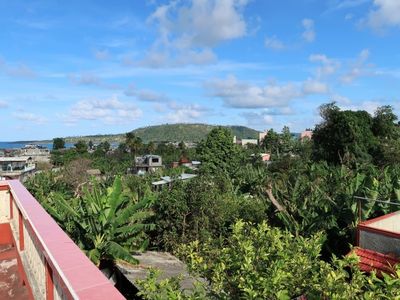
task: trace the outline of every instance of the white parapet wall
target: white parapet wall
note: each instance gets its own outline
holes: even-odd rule
[[[366,249],[378,252],[385,254],[394,254],[400,258],[400,212],[395,212],[383,216],[365,221],[360,223],[357,228],[358,232],[358,243],[360,247]]]

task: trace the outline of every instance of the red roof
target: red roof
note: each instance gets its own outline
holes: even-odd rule
[[[368,273],[374,271],[378,274],[376,275],[380,277],[382,272],[389,273],[394,273],[394,266],[399,263],[400,263],[400,259],[393,255],[385,254],[387,255],[377,252],[357,247],[353,249],[351,253],[355,253],[359,258],[359,268],[363,271]]]
[[[183,164],[190,163],[189,159],[187,157],[183,156],[182,156],[179,161],[180,164]]]

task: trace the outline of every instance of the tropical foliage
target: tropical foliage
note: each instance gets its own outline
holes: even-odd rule
[[[243,159],[242,153],[240,150],[239,146],[233,143],[233,136],[229,130],[223,127],[219,127],[212,130],[207,136],[207,138],[200,143],[197,149],[199,157],[202,162],[201,169],[202,173],[221,174],[232,177],[239,168]]]
[[[379,153],[379,148],[391,141],[396,139],[399,135],[399,127],[394,123],[397,119],[393,112],[393,109],[389,106],[379,107],[373,118],[367,111],[342,111],[333,103],[322,105],[320,109],[323,122],[316,126],[313,137],[314,145],[314,155],[317,160],[325,160],[334,164],[344,163],[369,162],[374,160],[375,155]]]
[[[400,294],[400,270],[393,276],[388,275],[379,280],[374,274],[370,277],[365,276],[357,267],[357,259],[353,257],[348,257],[342,260],[335,258],[329,263],[320,259],[322,241],[326,238],[320,233],[316,234],[308,238],[294,236],[286,231],[271,227],[265,222],[255,225],[239,221],[233,226],[232,234],[223,244],[220,249],[216,249],[212,243],[201,244],[194,242],[181,248],[181,254],[187,258],[189,266],[194,273],[207,279],[209,283],[206,287],[210,299],[292,299],[299,296],[304,295],[309,299],[398,299]]]
[[[100,264],[118,259],[134,262],[131,254],[147,245],[156,250],[171,251],[187,263],[193,275],[204,278],[192,292],[182,291],[179,285],[179,278],[161,279],[158,271],[152,270],[147,279],[138,282],[143,299],[291,299],[304,294],[309,299],[400,299],[400,272],[379,279],[375,274],[367,275],[358,270],[355,258],[346,256],[355,241],[355,227],[360,220],[375,217],[397,210],[397,206],[373,201],[379,199],[389,199],[400,204],[400,130],[393,109],[387,106],[378,108],[373,116],[364,111],[342,111],[333,102],[321,107],[322,122],[315,127],[313,139],[296,139],[287,126],[280,133],[270,130],[260,145],[252,145],[244,148],[234,144],[232,132],[225,127],[210,128],[206,137],[193,149],[179,139],[179,145],[141,139],[140,131],[126,134],[124,142],[116,149],[111,149],[109,144],[92,145],[90,153],[76,149],[54,151],[53,161],[64,168],[57,172],[42,172],[27,183],[28,187],[95,263]],[[141,177],[124,174],[134,164],[134,156],[148,152],[162,155],[164,164],[186,158],[200,160],[201,166],[195,178],[185,182],[176,179],[183,172],[195,172],[186,168],[166,169]],[[74,176],[77,182],[65,179],[66,168],[82,166],[99,168],[103,174],[102,183],[92,183],[89,177]],[[172,182],[156,192],[150,183],[166,175],[171,176]],[[271,153],[272,162],[262,162],[260,153]],[[370,200],[358,200],[359,196]],[[78,185],[80,193],[75,192]]]
[[[99,188],[98,184],[94,183],[90,188],[86,188],[84,193],[81,197],[68,200],[60,194],[53,194],[51,198],[43,204],[55,219],[60,223],[94,263],[98,265],[103,265],[116,260],[121,259],[133,263],[137,263],[137,260],[132,257],[131,253],[137,251],[145,249],[148,242],[146,236],[143,232],[152,229],[153,225],[145,221],[153,214],[147,207],[150,199],[144,198],[139,201],[133,201],[123,189],[121,178],[116,177],[112,186],[105,190]],[[63,224],[69,224],[68,228]]]

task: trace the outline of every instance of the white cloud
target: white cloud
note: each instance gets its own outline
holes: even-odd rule
[[[37,75],[35,71],[24,63],[16,63],[12,62],[12,63],[8,62],[0,56],[0,72],[2,72],[11,77],[28,79],[32,79],[36,77],[37,77]]]
[[[246,119],[247,125],[252,126],[270,126],[275,124],[275,120],[274,117],[266,112],[245,112],[240,115]]]
[[[97,60],[106,60],[110,58],[110,54],[109,54],[108,50],[96,50],[95,52],[94,50],[94,55]]]
[[[162,39],[168,39],[163,42],[173,42],[178,46],[184,48],[199,47],[212,47],[223,41],[229,40],[241,37],[246,34],[246,23],[241,12],[242,8],[247,4],[247,1],[241,0],[226,0],[222,1],[212,0],[193,0],[185,3],[189,4],[178,7],[178,2],[174,1],[169,4],[160,6],[155,11],[149,18],[149,22],[155,22],[159,24],[159,31]]]
[[[337,104],[345,105],[349,105],[351,104],[351,100],[348,97],[336,94],[331,96],[332,101],[339,103]]]
[[[329,10],[332,11],[344,9],[353,8],[363,5],[371,0],[338,0],[340,1],[336,1],[337,3]]]
[[[98,121],[107,124],[124,124],[135,120],[142,115],[142,111],[131,103],[122,102],[115,96],[111,98],[102,100],[98,99],[92,99],[79,101],[71,108],[69,114],[63,118],[66,123],[74,124],[81,120]]]
[[[205,86],[211,96],[221,98],[227,106],[238,108],[258,108],[280,106],[285,106],[290,101],[302,95],[294,83],[290,83],[279,85],[275,83],[272,83],[261,86],[253,85],[247,82],[238,80],[235,76],[229,76],[224,79],[215,79],[206,83]]]
[[[81,73],[83,74],[74,75],[70,75],[70,80],[74,83],[78,85],[92,86],[96,86],[101,88],[112,89],[120,89],[121,87],[120,85],[116,84],[112,84],[104,82],[101,78],[94,74],[88,73]]]
[[[239,80],[234,76],[230,75],[224,79],[214,79],[205,83],[204,86],[210,96],[222,99],[226,106],[236,108],[277,108],[287,106],[292,100],[314,94],[324,94],[329,92],[329,88],[328,84],[317,79],[310,78],[302,82],[290,82],[282,84],[279,84],[275,82],[270,82],[264,85],[257,85],[244,81]]]
[[[247,25],[242,12],[248,1],[246,0],[226,0],[222,1],[214,0],[192,0],[187,2],[181,1],[171,1],[170,3],[158,6],[148,19],[148,23],[157,25],[158,31],[158,37],[156,41],[140,63],[142,65],[152,67],[167,67],[191,64],[208,64],[216,61],[216,56],[212,50],[213,47],[225,41],[239,38],[245,36],[247,32]]]
[[[42,116],[30,112],[22,111],[24,110],[20,110],[14,113],[13,114],[14,117],[20,120],[32,122],[38,124],[42,124],[46,122],[48,120]]]
[[[384,104],[379,101],[375,101],[367,100],[369,101],[364,101],[357,103],[349,104],[341,106],[342,109],[345,110],[355,110],[353,111],[360,110],[364,110],[373,115],[376,110],[378,107],[383,105]]]
[[[307,42],[313,42],[315,39],[316,35],[314,27],[314,21],[311,19],[306,18],[302,20],[302,25],[304,28],[304,30],[302,34],[302,38]]]
[[[154,102],[167,102],[171,100],[165,95],[161,93],[156,92],[152,90],[146,89],[136,89],[134,85],[130,84],[125,93],[126,96],[135,97],[139,100],[141,101]]]
[[[8,103],[6,101],[0,100],[0,108],[7,108],[8,107]]]
[[[275,50],[281,50],[285,48],[285,46],[283,42],[279,40],[276,36],[271,36],[273,37],[266,37],[265,40],[264,44],[266,48],[269,48]]]
[[[305,95],[314,94],[324,94],[329,92],[329,87],[326,83],[313,79],[308,79],[304,82],[303,83],[302,90]]]
[[[367,24],[373,28],[378,29],[388,26],[400,26],[400,1],[396,0],[374,0],[374,5],[375,9],[370,12],[367,19]]]
[[[340,67],[340,62],[330,58],[323,54],[314,54],[310,55],[309,60],[312,62],[319,63],[322,65],[316,69],[316,76],[317,78],[321,78],[334,74]]]
[[[217,61],[217,57],[213,51],[209,49],[193,50],[189,49],[179,50],[169,49],[160,51],[158,50],[151,50],[147,52],[145,58],[139,62],[139,65],[145,67],[157,68],[174,67],[178,67],[188,65],[205,65],[213,63]]]
[[[42,21],[31,20],[25,19],[19,19],[14,22],[20,25],[34,29],[45,30],[49,29],[53,24],[49,21],[44,22]]]
[[[153,102],[154,104],[153,106],[154,110],[160,113],[167,112],[163,117],[163,121],[172,122],[174,123],[179,122],[190,122],[197,121],[203,116],[205,112],[209,112],[210,110],[204,107],[197,104],[180,104],[162,93],[147,89],[136,89],[132,83],[125,92],[125,95],[133,97],[140,101]]]
[[[194,122],[199,120],[199,118],[203,116],[205,112],[207,112],[210,110],[206,108],[196,104],[186,104],[182,105],[175,102],[170,102],[168,106],[168,108],[173,111],[169,113],[166,116],[167,121],[170,122],[174,123],[185,122]]]
[[[201,50],[197,50],[199,51],[192,50],[188,50],[181,53],[177,56],[176,61],[176,65],[180,66],[181,65],[193,64],[196,65],[204,65],[216,62],[217,58],[214,52],[209,49],[205,49]]]
[[[3,62],[0,66],[0,67],[3,66],[5,73],[10,76],[13,77],[21,78],[30,79],[37,77],[37,75],[31,68],[26,65],[21,63],[16,65],[7,65],[7,64]]]
[[[364,49],[360,52],[359,56],[359,60],[362,62],[364,62],[369,58],[370,54],[369,50],[368,49]]]
[[[347,84],[351,83],[358,78],[362,76],[364,76],[372,74],[370,65],[366,64],[367,59],[368,60],[370,53],[368,49],[363,49],[360,53],[358,57],[351,65],[345,74],[342,75],[340,79],[343,83],[347,83]]]

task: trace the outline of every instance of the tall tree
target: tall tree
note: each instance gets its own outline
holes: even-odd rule
[[[139,152],[143,145],[142,140],[138,137],[132,132],[128,132],[125,136],[125,143],[129,150],[132,156],[136,156],[138,152]]]
[[[262,145],[265,150],[275,156],[278,157],[280,156],[280,141],[279,134],[272,129],[270,129],[265,137],[262,142]]]
[[[288,126],[284,126],[282,130],[282,134],[280,136],[280,141],[281,153],[284,155],[292,154],[294,146],[294,141],[292,135]]]
[[[323,119],[322,123],[318,124],[315,129],[313,134],[314,148],[313,150],[315,158],[319,160],[325,160],[332,163],[340,163],[348,161],[367,161],[371,160],[371,152],[376,145],[376,139],[372,131],[373,123],[372,117],[365,111],[342,111],[337,107],[335,103],[331,103],[320,106],[320,114]]]
[[[398,125],[395,123],[398,119],[397,115],[395,115],[393,111],[393,107],[388,105],[382,106],[377,108],[374,115],[373,122],[373,133],[378,137],[385,139],[397,139],[400,135],[400,131]]]
[[[156,146],[154,142],[152,141],[150,141],[147,145],[147,151],[151,154],[155,153],[156,149]]]
[[[53,150],[57,150],[65,148],[65,140],[62,138],[54,138],[53,141]]]
[[[83,140],[79,140],[78,142],[74,144],[75,147],[77,152],[80,153],[86,153],[88,149],[88,147],[87,143]]]
[[[399,139],[400,135],[400,128],[396,122],[398,119],[397,115],[395,115],[391,106],[382,106],[377,108],[374,115],[373,122],[373,131],[375,135],[378,139],[379,143],[374,154],[374,160],[377,164],[382,166],[386,165],[397,164],[400,162],[400,143]]]
[[[231,132],[228,128],[219,127],[210,131],[205,140],[200,143],[197,149],[199,155],[202,162],[201,171],[212,174],[223,173],[232,177],[236,171],[240,168],[243,152],[239,147],[239,146],[233,143],[233,137]]]

